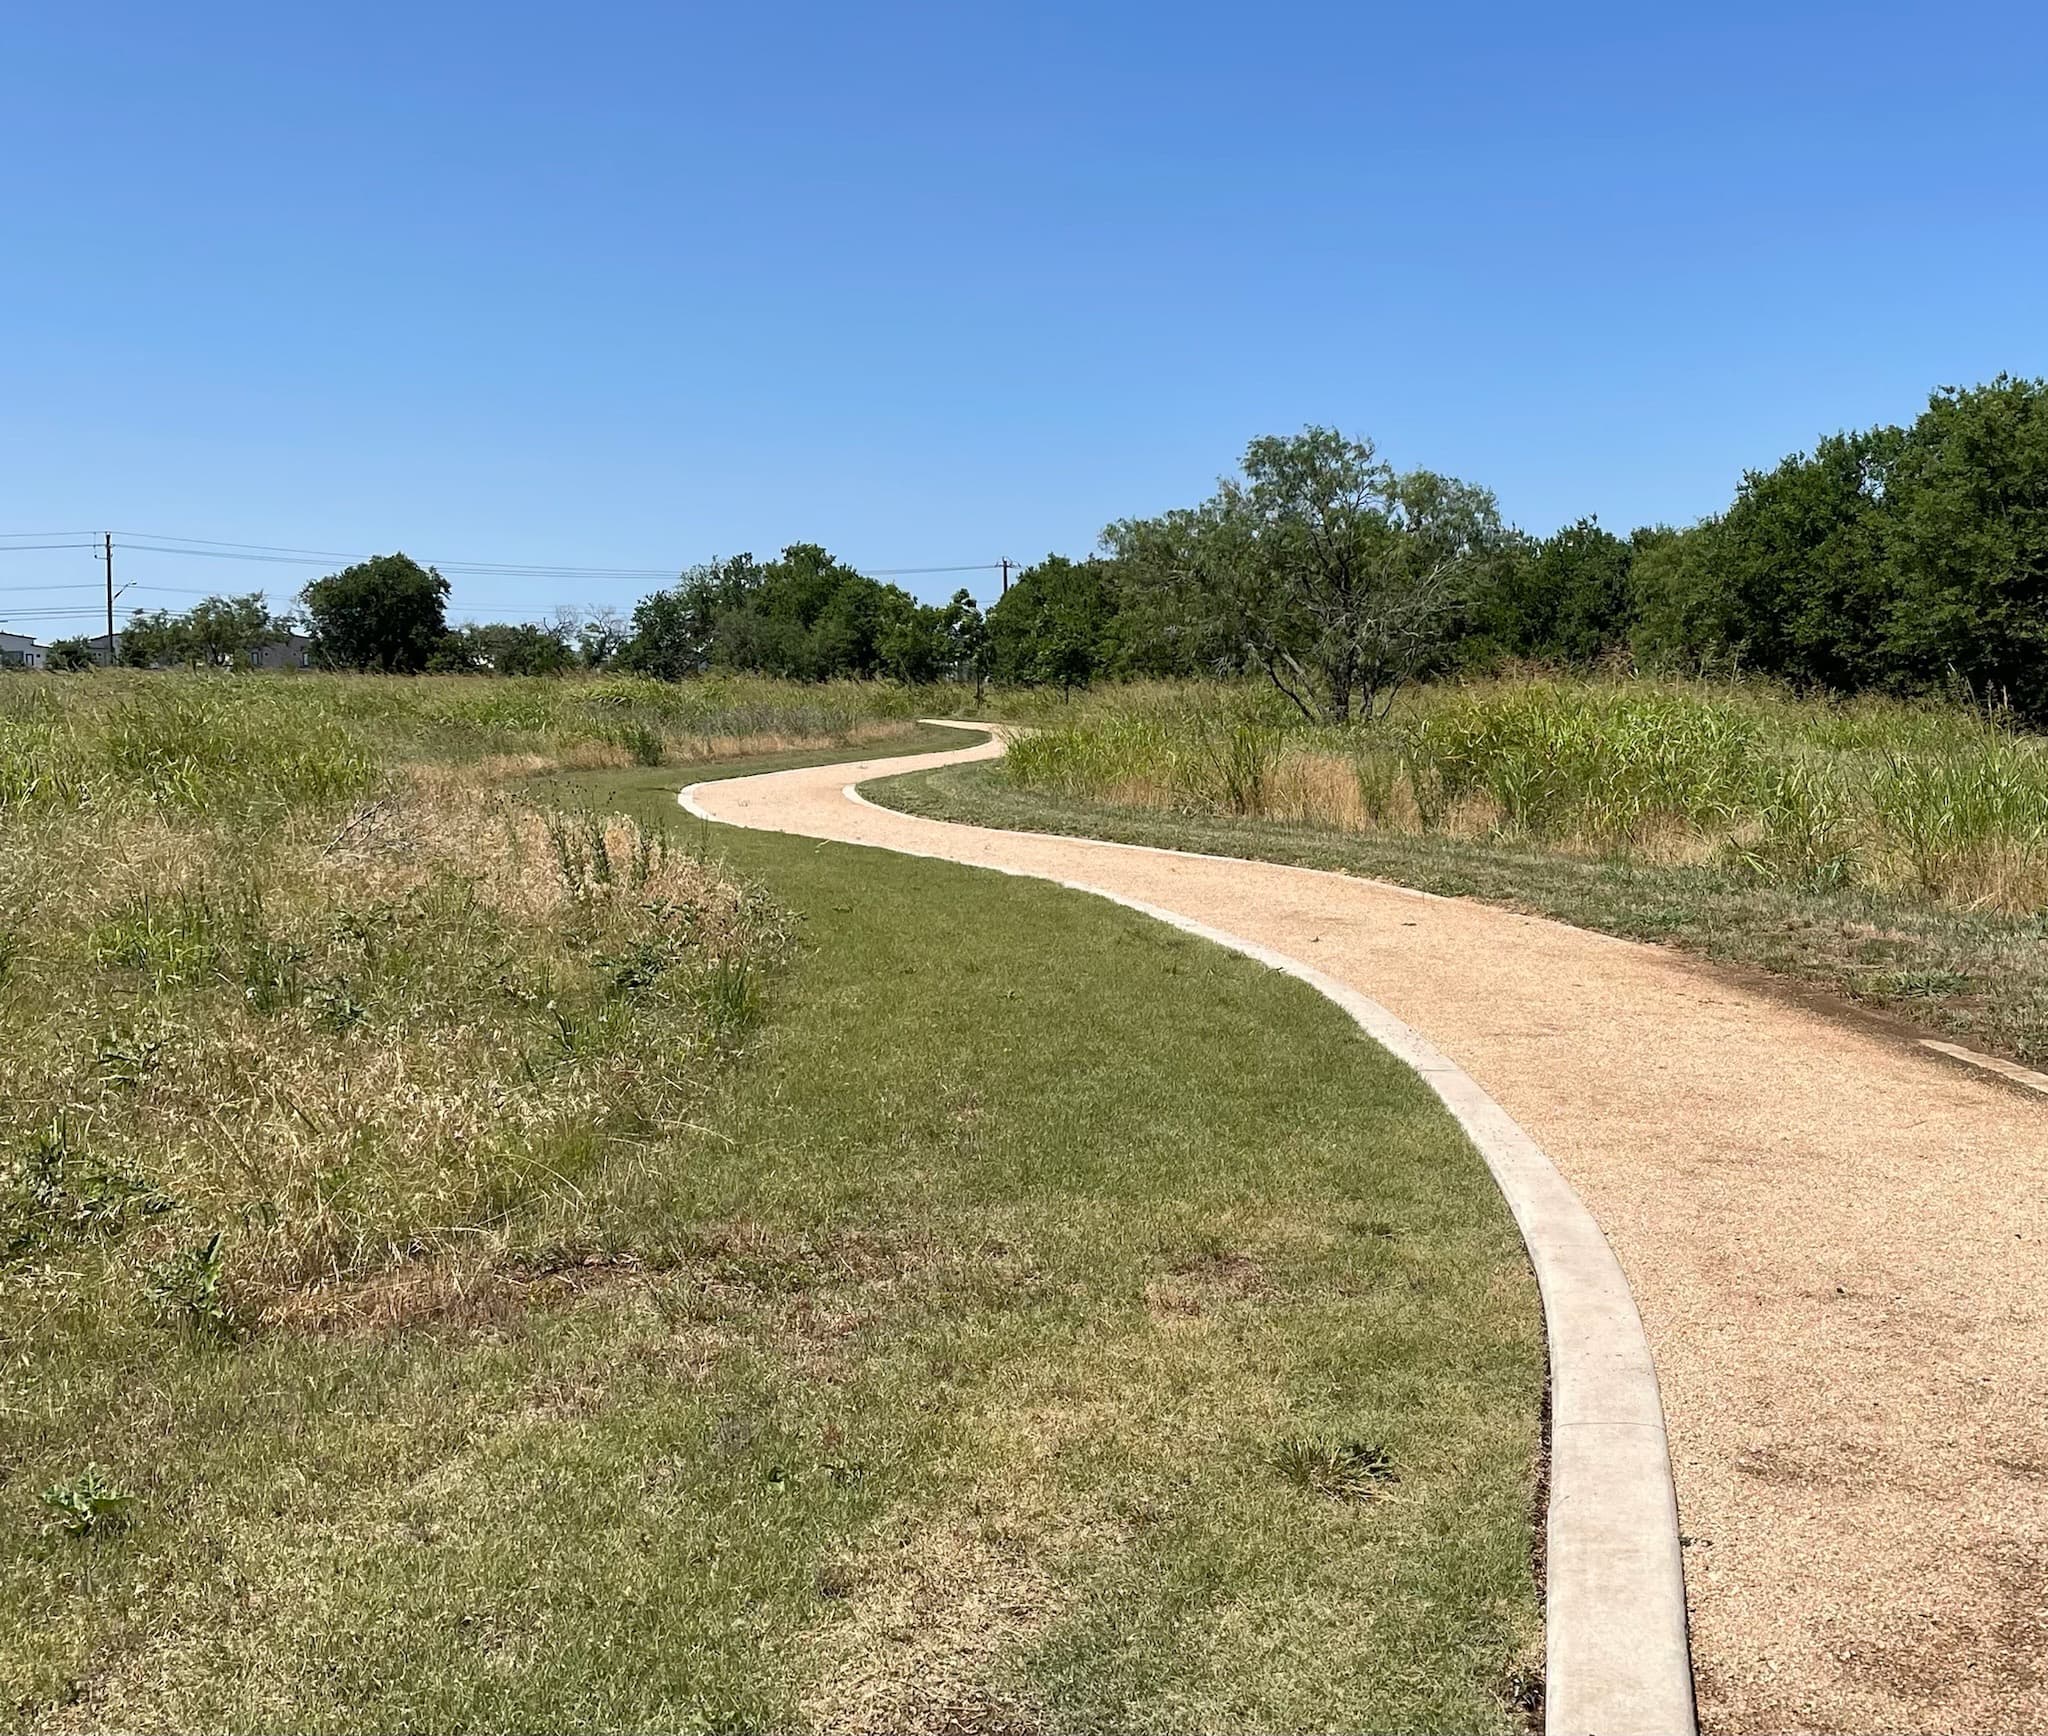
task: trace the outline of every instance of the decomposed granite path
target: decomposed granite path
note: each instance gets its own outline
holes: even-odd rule
[[[1604,1230],[1633,1291],[1657,1365],[1678,1499],[1700,1719],[1706,1731],[2048,1731],[2048,1098],[1924,1049],[1881,1027],[1782,998],[1682,955],[1484,906],[1325,873],[946,824],[874,808],[846,795],[858,781],[1001,752],[985,742],[959,752],[783,772],[698,787],[691,804],[715,820],[953,859],[1081,884],[1191,918],[1305,961],[1388,1008],[1473,1077],[1547,1152]]]

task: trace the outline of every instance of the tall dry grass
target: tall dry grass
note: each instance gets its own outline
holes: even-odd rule
[[[481,684],[145,676],[0,683],[0,1288],[37,1310],[88,1292],[212,1331],[290,1314],[292,1298],[416,1261],[489,1262],[512,1252],[604,1245],[608,1198],[641,1184],[642,1145],[688,1118],[745,1032],[784,937],[781,915],[756,893],[630,820],[555,813],[447,763],[525,745],[524,759],[573,757],[604,745],[610,705],[660,722],[663,754],[772,729],[782,736],[872,728],[878,720],[843,695],[727,690],[728,704],[594,684],[494,697]]]
[[[859,682],[804,684],[737,676],[671,684],[630,677],[519,680],[295,674],[193,675],[115,670],[70,678],[0,673],[0,816],[27,806],[139,799],[193,812],[345,798],[370,786],[387,763],[656,764],[702,759],[738,746],[833,744],[902,728],[954,695]]]
[[[2041,741],[1986,713],[1870,699],[1830,705],[1768,688],[1640,681],[1522,679],[1418,689],[1386,724],[1344,731],[1303,727],[1257,691],[1219,687],[1137,689],[1099,698],[1014,743],[1007,774],[1022,787],[1121,805],[1261,817],[1340,830],[1509,838],[1572,852],[1652,862],[1717,862],[1761,878],[1806,886],[1857,885],[2018,914],[2048,909],[2048,756]]]

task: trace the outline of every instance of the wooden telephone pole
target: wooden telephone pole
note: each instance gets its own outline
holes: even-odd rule
[[[1010,581],[1009,575],[1012,564],[1011,560],[1004,558],[1000,562],[1002,573],[1002,594],[1006,596]]]
[[[104,550],[106,597],[106,615],[105,666],[112,667],[115,662],[115,594],[113,572],[113,550],[110,532],[104,535]]]

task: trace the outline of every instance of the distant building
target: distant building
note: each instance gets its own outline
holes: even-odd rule
[[[297,632],[288,632],[256,649],[251,658],[251,667],[267,670],[304,669],[310,666],[311,637]]]
[[[296,670],[310,668],[312,637],[289,630],[251,652],[248,667],[265,670]],[[34,638],[0,630],[0,668],[46,669],[49,647],[38,643]],[[110,638],[105,632],[81,639],[95,664],[106,666],[119,662],[122,636],[118,632]],[[179,667],[173,659],[159,658],[152,661],[150,668],[162,669]]]

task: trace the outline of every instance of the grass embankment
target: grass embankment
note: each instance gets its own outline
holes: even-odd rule
[[[378,684],[376,727],[263,682],[30,691],[2,715],[0,857],[10,928],[0,1041],[11,1057],[0,1303],[9,1372],[0,1426],[0,1688],[17,1724],[40,1728],[1505,1728],[1540,1638],[1529,1551],[1542,1345],[1532,1281],[1484,1168],[1418,1084],[1305,988],[1090,899],[946,866],[686,823],[671,793],[712,764],[545,779],[546,802],[404,761],[448,749],[525,768],[544,755],[438,723],[408,743],[405,683]]]
[[[873,799],[939,818],[1277,860],[1368,875],[1519,908],[1611,933],[1665,943],[1823,988],[2028,1061],[2048,1061],[2048,762],[2043,742],[1968,711],[1869,701],[1837,705],[1800,701],[1765,687],[1541,680],[1438,688],[1416,693],[1387,723],[1339,731],[1293,726],[1260,697],[1217,687],[1105,694],[1043,724],[998,765],[948,769],[876,786]]]

